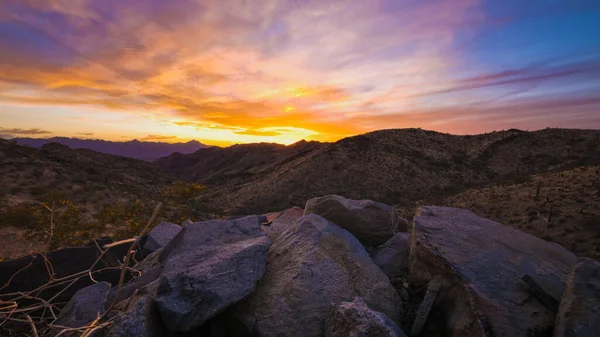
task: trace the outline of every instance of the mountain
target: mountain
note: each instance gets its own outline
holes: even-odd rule
[[[214,147],[200,149],[194,153],[190,154],[175,153],[167,157],[156,160],[155,164],[184,180],[215,186],[227,184],[231,185],[245,182],[259,176],[266,174],[274,168],[287,162],[296,160],[326,146],[327,144],[314,141],[308,142],[303,140],[288,146],[272,143],[239,144],[224,148]]]
[[[60,137],[48,138],[50,139],[34,138],[13,138],[11,140],[24,145],[28,145],[37,148],[49,143],[57,143],[65,145],[73,149],[88,149],[103,153],[149,161],[164,157],[177,152],[187,154],[209,146],[194,140],[184,143],[145,142],[135,140],[124,142],[116,142],[94,139],[84,139]]]
[[[366,198],[397,205],[405,205],[437,195],[448,195],[496,182],[516,180],[538,173],[581,165],[600,164],[600,130],[546,129],[532,132],[512,130],[477,135],[459,136],[418,129],[389,129],[343,139],[334,143],[317,145],[295,155],[283,156],[273,155],[273,151],[280,148],[271,144],[256,144],[244,146],[252,149],[252,153],[269,154],[258,157],[243,151],[249,158],[234,155],[235,149],[200,150],[193,154],[171,156],[155,163],[183,179],[207,183],[211,189],[197,200],[206,211],[242,214],[260,213],[295,206],[303,206],[307,199],[320,195],[339,194],[352,199]]]
[[[145,161],[105,154],[85,149],[72,149],[62,144],[48,143],[37,149],[0,139],[0,228],[0,259],[46,250],[50,247],[84,244],[93,238],[108,235],[115,237],[130,235],[146,222],[157,202],[165,199],[165,190],[175,178],[154,165]],[[177,210],[172,207],[164,215],[176,214]]]
[[[104,199],[108,201],[132,197],[153,196],[158,197],[162,192],[163,186],[173,181],[174,177],[148,162],[135,159],[110,155],[86,149],[72,149],[65,145],[54,143],[45,144],[38,149],[20,145],[10,141],[0,139],[0,158],[2,162],[0,169],[2,201],[11,203],[11,200],[23,201],[53,190],[63,193],[70,201],[93,203],[97,199]]]

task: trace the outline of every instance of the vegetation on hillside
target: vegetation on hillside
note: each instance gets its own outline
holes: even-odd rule
[[[43,247],[49,249],[90,243],[91,239],[108,235],[116,239],[130,237],[136,234],[145,224],[158,202],[165,203],[159,220],[178,222],[191,218],[196,206],[195,199],[206,189],[203,185],[180,182],[152,164],[137,160],[103,154],[87,150],[73,150],[58,144],[45,145],[40,150],[0,140],[0,157],[2,161],[0,176],[2,183],[0,191],[0,224],[6,235],[11,234],[10,242],[0,249],[0,258],[15,257]],[[32,246],[31,242],[41,243]]]
[[[518,182],[533,174],[585,165],[600,164],[600,131],[590,130],[548,129],[532,132],[513,130],[470,136],[460,136],[416,129],[400,129],[379,131],[343,139],[335,143],[324,145],[303,154],[237,171],[238,175],[248,171],[252,173],[242,179],[218,179],[222,173],[230,172],[231,165],[241,168],[248,158],[240,163],[235,155],[219,161],[205,161],[198,157],[206,148],[192,155],[179,155],[170,159],[169,167],[193,165],[195,172],[206,172],[192,181],[206,183],[211,189],[198,200],[206,210],[219,213],[240,214],[260,213],[297,206],[303,206],[307,199],[317,196],[332,194],[339,194],[352,199],[370,199],[392,204],[407,204],[437,195],[451,195],[473,188],[506,181]],[[224,155],[227,151],[212,149]],[[209,157],[219,158],[218,153]]]

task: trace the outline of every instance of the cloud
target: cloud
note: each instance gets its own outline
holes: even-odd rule
[[[38,135],[43,135],[52,134],[52,132],[50,131],[44,130],[37,128],[27,129],[15,128],[9,129],[0,127],[0,133],[1,133],[5,136],[15,137],[17,136]]]
[[[81,133],[75,133],[78,135],[88,136],[92,136],[95,134],[91,132],[83,132]]]
[[[262,136],[266,136],[270,137],[273,136],[277,136],[281,134],[280,132],[272,131],[265,131],[257,130],[247,129],[242,131],[238,131],[234,132],[237,134],[244,135]]]
[[[141,5],[135,1],[102,1],[82,0],[64,1],[7,0],[0,7],[0,69],[0,103],[38,107],[101,107],[104,113],[136,113],[140,120],[160,120],[164,130],[143,130],[151,136],[176,132],[172,127],[211,132],[221,138],[265,139],[283,141],[308,135],[321,140],[330,140],[379,128],[401,127],[418,123],[446,131],[450,125],[460,131],[466,128],[455,121],[474,121],[493,128],[481,116],[518,106],[522,114],[536,114],[541,108],[562,121],[562,113],[542,101],[560,95],[569,109],[579,105],[569,101],[565,91],[574,86],[597,87],[598,63],[582,56],[506,65],[500,61],[478,64],[472,63],[469,41],[477,40],[485,29],[509,24],[515,16],[504,13],[489,20],[480,0],[287,1],[265,0],[259,5],[243,0],[222,1],[210,0],[150,0]],[[526,94],[537,103],[520,103]],[[81,123],[93,123],[94,116],[87,116]]]
[[[173,140],[179,138],[175,136],[151,135],[148,135],[148,136],[140,138],[139,140],[144,141],[156,141]]]

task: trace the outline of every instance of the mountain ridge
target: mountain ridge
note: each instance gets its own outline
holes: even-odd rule
[[[31,138],[17,137],[8,140],[19,144],[31,146],[35,148],[39,148],[46,144],[54,142],[65,145],[73,149],[88,149],[103,153],[148,161],[152,161],[169,155],[173,153],[179,153],[188,154],[209,146],[195,140],[183,143],[174,143],[142,141],[135,139],[130,141],[118,142],[99,139],[85,139],[65,137],[39,138]]]
[[[388,129],[342,139],[334,143],[326,143],[295,156],[277,157],[275,161],[238,170],[252,173],[242,179],[227,180],[212,176],[209,180],[205,164],[213,162],[203,157],[204,151],[195,154],[171,157],[168,166],[161,159],[155,163],[183,179],[209,184],[210,189],[197,201],[212,211],[239,214],[257,213],[303,205],[309,198],[320,195],[339,194],[352,199],[370,199],[393,204],[405,204],[426,198],[433,194],[462,191],[468,188],[556,169],[600,162],[600,131],[572,129],[547,129],[530,132],[514,129],[478,135],[453,135],[417,129]],[[197,165],[194,170],[207,175],[182,175],[172,169],[178,162]],[[230,161],[224,161],[221,166],[210,170],[210,175],[237,161],[233,155]],[[231,150],[213,148],[214,157]]]

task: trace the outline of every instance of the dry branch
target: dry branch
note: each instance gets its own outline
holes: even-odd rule
[[[100,253],[98,257],[90,267],[86,270],[56,279],[54,268],[45,253],[42,255],[49,279],[46,283],[30,291],[0,294],[0,328],[8,322],[28,323],[31,328],[34,337],[38,337],[54,331],[56,336],[61,336],[70,333],[75,333],[83,337],[89,336],[94,332],[110,324],[111,320],[105,318],[115,305],[124,282],[127,271],[141,273],[129,266],[142,237],[146,234],[154,222],[162,207],[162,203],[158,203],[150,219],[140,233],[134,238],[118,241],[101,247],[94,241]],[[116,294],[110,306],[91,323],[79,328],[72,328],[53,324],[57,317],[55,311],[60,309],[54,301],[69,288],[82,278],[87,277],[93,282],[97,282],[92,275],[107,270],[120,270],[119,279],[116,290]],[[117,267],[107,267],[95,270],[96,266],[100,263],[109,249],[125,243],[131,243],[124,260],[123,264]],[[63,287],[47,301],[40,297],[41,292],[56,287]],[[32,259],[29,264],[19,270],[1,287],[0,291],[10,285],[14,277],[31,266],[34,260]],[[20,300],[31,300],[35,303],[22,306],[18,305]],[[41,315],[37,317],[31,314],[42,310]],[[54,224],[52,219],[50,232],[52,237]],[[51,317],[46,317],[49,310]],[[52,209],[46,206],[53,214]]]

